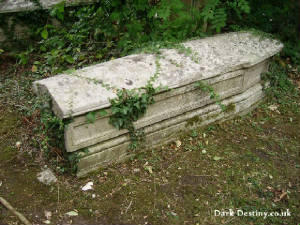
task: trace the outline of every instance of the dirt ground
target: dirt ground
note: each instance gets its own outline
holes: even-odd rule
[[[288,103],[284,100],[265,100],[250,114],[220,123],[216,123],[189,132],[179,137],[177,141],[145,152],[141,149],[135,157],[124,163],[102,168],[80,180],[70,173],[60,173],[57,162],[58,155],[52,154],[47,158],[42,150],[41,141],[45,137],[39,133],[40,129],[37,122],[39,118],[32,95],[31,86],[33,80],[40,79],[40,75],[36,77],[29,69],[18,72],[13,60],[1,65],[0,74],[0,132],[0,196],[4,198],[34,224],[76,225],[135,225],[139,224],[148,225],[172,224],[185,225],[220,224],[246,224],[255,225],[276,224],[285,225],[296,224],[300,221],[299,206],[300,192],[299,172],[300,168],[299,153],[300,145],[299,118],[299,96],[290,97]],[[215,215],[217,210],[221,212],[230,210],[248,212],[281,212],[289,210],[290,216],[250,216],[244,215],[227,216]],[[47,167],[55,172],[58,182],[48,186],[37,181],[37,174]],[[0,204],[0,225],[15,225],[22,224],[17,217]],[[89,182],[93,182],[93,190],[83,191],[82,187]],[[75,216],[66,215],[71,211]]]
[[[70,174],[56,174],[58,183],[48,186],[40,183],[35,176],[46,166],[56,169],[55,166],[28,151],[31,132],[23,115],[8,107],[2,107],[0,111],[0,195],[9,201],[17,210],[23,214],[34,224],[104,224],[129,224],[275,224],[297,224],[299,220],[299,165],[299,99],[295,99],[294,109],[287,106],[265,101],[249,115],[221,123],[217,123],[189,132],[175,142],[150,151],[138,153],[136,157],[124,163],[101,169],[81,180]],[[291,216],[282,217],[240,216],[215,216],[215,211],[228,209],[248,211],[280,212],[289,209]],[[4,207],[0,204],[0,224],[15,225],[22,223]],[[82,191],[81,187],[90,181],[94,182],[93,189],[88,191]],[[73,210],[78,216],[65,215]]]

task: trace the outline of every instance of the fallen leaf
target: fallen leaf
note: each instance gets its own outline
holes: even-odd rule
[[[45,216],[47,220],[50,220],[52,216],[52,215],[51,211],[49,211],[45,210],[44,213]]]
[[[85,191],[93,189],[92,185],[93,187],[93,182],[89,182],[81,188],[83,189],[81,190]]]
[[[283,192],[279,197],[280,200],[286,196],[287,194],[287,192],[283,191]]]
[[[213,157],[214,162],[215,161],[218,161],[222,159],[222,157],[215,156],[216,157]]]
[[[37,70],[38,70],[36,65],[33,65],[31,69],[32,72],[37,72]]]
[[[173,212],[171,212],[169,213],[173,216],[177,216],[177,213]]]
[[[150,173],[151,175],[153,172],[152,166],[144,166],[144,169]]]
[[[270,186],[267,186],[267,188],[270,192],[271,191],[274,189]]]
[[[65,214],[71,217],[72,216],[78,216],[78,212],[74,211],[70,211],[66,213]]]
[[[180,140],[176,140],[175,143],[177,148],[179,148],[181,146],[182,142]]]
[[[107,180],[106,179],[105,177],[99,177],[99,183],[103,183]]]
[[[132,172],[136,173],[140,172],[140,169],[138,168],[136,168],[132,170],[134,171]]]
[[[271,105],[267,107],[269,108],[267,109],[271,109],[269,110],[273,111],[277,110],[278,107],[275,105]]]

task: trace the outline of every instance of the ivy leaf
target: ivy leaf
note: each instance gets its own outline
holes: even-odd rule
[[[71,75],[73,74],[71,73],[73,73],[77,70],[73,69],[69,69],[63,72],[66,74]]]
[[[41,36],[43,39],[47,39],[48,37],[48,33],[47,29],[45,29],[41,32]]]
[[[99,110],[99,114],[100,116],[104,116],[108,114],[106,110]]]
[[[139,111],[141,109],[140,104],[140,102],[136,102],[134,105]]]
[[[65,55],[64,58],[68,63],[73,64],[75,61],[72,56],[68,55]]]
[[[128,109],[128,107],[123,107],[121,110],[121,112],[125,115],[127,115]]]
[[[36,70],[38,70],[36,65],[33,65],[31,69],[31,71],[34,73],[38,71]]]
[[[94,123],[96,119],[96,113],[94,112],[89,112],[86,116],[87,121],[90,123]]]

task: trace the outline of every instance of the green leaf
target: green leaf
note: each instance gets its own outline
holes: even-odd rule
[[[45,29],[41,32],[41,36],[43,39],[47,39],[48,37],[48,33],[47,29]]]
[[[137,101],[134,105],[138,110],[141,109],[139,101],[138,103]]]
[[[153,167],[151,166],[144,166],[144,169],[150,173],[151,175],[153,172]]]
[[[100,116],[104,116],[108,114],[106,110],[99,110],[99,114]]]
[[[123,107],[120,111],[124,114],[126,115],[128,111],[128,108],[127,107]]]
[[[218,161],[222,159],[222,157],[215,156],[213,159],[214,161]]]
[[[112,110],[112,114],[115,114],[119,112],[120,111],[119,108],[115,107],[111,107],[113,108],[110,110]]]
[[[64,58],[68,63],[73,64],[75,61],[73,57],[69,55],[64,55]]]
[[[73,69],[69,69],[63,72],[66,74],[71,75],[73,74],[71,73],[73,73],[77,70]]]
[[[96,119],[96,113],[94,112],[89,112],[86,116],[87,121],[90,123],[94,123]]]
[[[72,211],[65,213],[67,215],[71,217],[72,216],[78,216],[78,212]]]

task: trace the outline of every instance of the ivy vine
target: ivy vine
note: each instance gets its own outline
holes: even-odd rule
[[[111,110],[109,118],[109,123],[117,129],[127,129],[129,132],[131,142],[130,149],[136,149],[139,145],[143,139],[144,133],[141,129],[137,130],[134,126],[134,122],[143,116],[146,112],[149,106],[154,103],[154,95],[164,88],[160,86],[154,88],[154,83],[159,76],[160,66],[159,59],[159,55],[155,54],[156,58],[155,63],[156,67],[155,72],[149,79],[144,87],[136,88],[128,90],[124,88],[120,89],[105,83],[99,80],[90,78],[82,77],[75,73],[72,74],[78,77],[82,78],[100,85],[108,90],[114,90],[116,93],[116,98],[110,99],[111,106]],[[108,114],[106,110],[102,109],[97,111],[89,112],[86,116],[87,121],[91,123],[95,121],[97,115],[104,116]]]
[[[160,65],[159,61],[161,57],[160,55],[159,44],[155,48],[151,49],[156,58],[155,62],[156,66],[156,72],[148,79],[146,86],[129,90],[124,88],[120,89],[105,83],[102,80],[98,80],[94,78],[89,78],[83,77],[75,73],[70,73],[73,75],[78,77],[100,85],[108,90],[114,90],[116,93],[116,98],[110,100],[111,106],[111,110],[109,118],[109,123],[119,130],[123,129],[127,129],[129,133],[131,142],[130,149],[136,149],[144,138],[144,133],[142,129],[136,129],[133,123],[145,114],[149,106],[154,103],[154,95],[163,89],[169,90],[167,89],[169,88],[160,86],[155,88],[153,85],[159,76],[160,70]],[[215,99],[216,102],[224,112],[227,108],[221,103],[219,95],[214,90],[211,86],[199,81],[194,84],[203,91],[209,93],[211,99]],[[171,45],[181,54],[184,54],[195,62],[200,63],[196,53],[193,53],[191,49],[181,44],[175,44]],[[85,115],[88,122],[93,123],[96,119],[97,114],[103,117],[109,113],[106,110],[103,109],[91,112]],[[167,47],[171,47],[169,43]],[[147,51],[149,54],[149,49]]]

